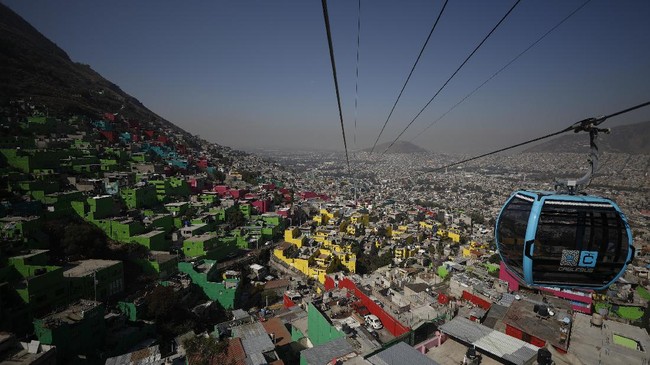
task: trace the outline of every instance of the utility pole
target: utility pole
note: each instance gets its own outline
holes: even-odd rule
[[[97,270],[93,271],[93,277],[94,295],[94,301],[97,301],[97,284],[96,275],[96,271]]]

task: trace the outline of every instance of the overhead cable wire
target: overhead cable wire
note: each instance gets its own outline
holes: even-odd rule
[[[358,0],[358,11],[357,34],[357,41],[356,64],[355,92],[354,113],[354,144],[356,149],[357,143],[356,139],[357,133],[357,127],[358,105],[358,94],[359,72],[359,64],[360,42],[361,20],[361,0]]]
[[[348,169],[348,172],[351,172],[346,138],[342,112],[340,95],[338,82],[333,47],[329,18],[326,0],[322,0],[323,13],[325,24],[328,41],[329,51],[336,94],[338,104],[338,108],[343,141],[344,144],[346,161]]]
[[[551,33],[556,29],[579,11],[592,0],[587,0],[569,14],[534,42],[505,65],[472,91],[438,118],[432,122],[420,132],[413,137],[410,141],[412,141],[424,133],[431,127],[442,119],[448,114],[465,101],[490,81],[507,68]]]
[[[594,118],[590,118],[577,122],[570,126],[562,130],[510,146],[480,155],[469,158],[431,170],[431,172],[434,172],[442,170],[495,154],[519,147],[528,144],[572,131],[577,132],[584,130],[585,126],[591,125],[596,127],[608,119],[636,110],[650,105],[650,101],[648,101],[629,108],[604,116]]]
[[[400,133],[382,153],[382,155],[386,153],[399,139],[426,109],[447,85],[478,50],[503,22],[521,1],[522,0],[517,0],[508,11],[492,29],[468,56],[440,88],[434,95],[416,115]]]
[[[381,130],[374,143],[370,153],[372,154],[392,115],[416,67],[431,37],[446,7],[448,0],[445,0],[441,10],[436,19],[417,57],[415,62],[412,67],[403,85],[399,94],[390,111],[388,116],[383,125]]]

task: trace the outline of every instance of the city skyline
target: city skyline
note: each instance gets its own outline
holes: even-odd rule
[[[77,62],[85,63],[144,103],[148,108],[177,125],[212,142],[236,148],[285,147],[343,150],[321,6],[318,2],[185,4],[182,8],[171,4],[133,3],[88,4],[74,1],[63,3],[4,1],[2,1],[62,48]],[[480,153],[554,131],[587,117],[611,113],[647,100],[650,93],[649,48],[650,32],[644,21],[650,13],[650,4],[642,1],[619,3],[592,1],[420,137],[416,135],[584,2],[573,1],[558,3],[521,3],[401,138],[435,152]],[[354,103],[357,24],[357,2],[329,1],[329,11],[349,150],[371,148],[443,2],[373,3],[362,2],[357,130],[354,126]],[[392,141],[512,5],[514,1],[492,3],[449,3],[379,143]],[[649,120],[650,112],[644,109],[608,122],[607,127]]]

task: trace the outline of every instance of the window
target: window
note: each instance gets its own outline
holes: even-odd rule
[[[503,210],[499,218],[496,238],[497,242],[497,246],[507,267],[523,278],[523,254],[528,220],[533,203],[533,199],[527,196],[516,194]]]
[[[539,220],[535,240],[534,265],[534,278],[535,282],[591,286],[602,286],[610,282],[625,266],[629,249],[627,232],[625,224],[613,206],[603,203],[592,204],[547,200],[542,209]]]

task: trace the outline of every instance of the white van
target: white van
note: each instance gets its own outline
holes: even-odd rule
[[[381,320],[375,315],[371,314],[369,314],[363,317],[367,325],[376,330],[382,329],[383,327]]]

